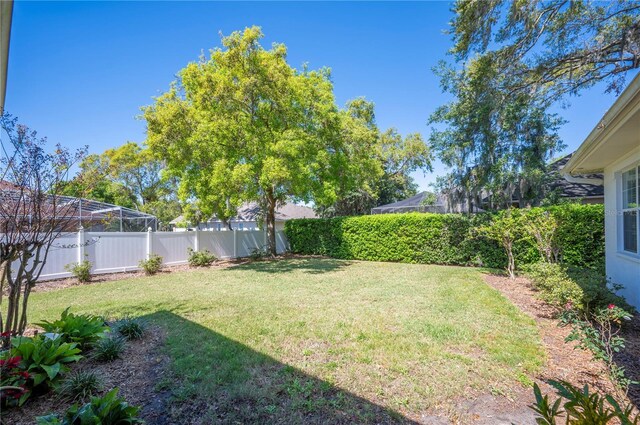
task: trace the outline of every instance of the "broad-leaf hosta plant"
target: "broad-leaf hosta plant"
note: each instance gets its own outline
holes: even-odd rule
[[[105,333],[109,331],[109,327],[105,323],[104,319],[98,316],[90,315],[78,315],[69,312],[69,307],[61,313],[61,318],[52,322],[46,321],[36,324],[43,328],[45,332],[60,334],[64,342],[71,342],[79,344],[82,347],[86,347],[94,343],[104,336]]]
[[[11,348],[0,355],[1,359],[21,357],[20,368],[28,373],[33,381],[33,387],[36,387],[44,383],[49,384],[54,383],[62,374],[68,370],[67,364],[77,361],[83,357],[79,354],[80,350],[75,343],[66,343],[58,336],[38,335],[32,338],[28,337],[16,337],[11,340]]]
[[[138,424],[145,423],[138,417],[139,407],[132,406],[118,396],[118,389],[114,388],[102,397],[93,397],[90,402],[82,406],[74,405],[67,410],[62,419],[53,414],[36,418],[38,425],[122,425]]]

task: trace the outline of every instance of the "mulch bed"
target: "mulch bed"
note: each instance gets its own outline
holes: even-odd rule
[[[116,387],[120,388],[119,396],[123,397],[129,404],[142,407],[140,414],[148,425],[160,425],[166,423],[166,415],[168,400],[171,394],[167,391],[161,391],[155,387],[168,373],[169,359],[161,350],[165,337],[164,332],[156,327],[150,327],[141,340],[127,342],[126,348],[122,358],[106,363],[97,362],[87,358],[81,360],[71,366],[72,370],[91,370],[98,374],[103,380],[104,390],[99,394],[103,394]],[[72,403],[61,401],[53,391],[44,395],[30,398],[21,408],[12,408],[2,412],[2,423],[16,425],[33,425],[36,417],[53,413],[62,414]]]
[[[604,363],[593,360],[590,352],[575,348],[575,343],[565,343],[565,339],[571,330],[567,327],[559,327],[554,309],[538,298],[535,290],[527,279],[519,278],[512,280],[506,277],[486,274],[486,282],[499,291],[522,311],[534,319],[537,324],[547,355],[547,362],[540,374],[534,378],[544,393],[555,394],[555,389],[548,384],[547,380],[564,380],[582,388],[587,383],[590,388],[601,393],[615,394],[615,387],[608,377]],[[636,316],[631,322],[626,324],[623,336],[627,339],[626,348],[619,357],[620,365],[624,367],[631,378],[637,380],[640,375],[640,318]],[[633,403],[636,407],[640,406],[640,388],[636,385],[631,385],[627,400],[621,401]],[[532,391],[528,390],[514,402],[514,409],[531,404],[534,400]]]
[[[91,282],[79,283],[76,278],[71,277],[52,280],[40,281],[34,286],[32,292],[44,292],[76,286],[89,285],[97,283],[128,279],[137,279],[146,277],[143,271],[130,271],[126,272],[121,272],[105,274],[96,274],[91,276]],[[216,260],[210,267],[199,267],[196,269],[222,269],[248,263],[251,260],[245,259]],[[164,266],[156,275],[162,275],[185,271],[195,268],[185,264],[180,265]]]

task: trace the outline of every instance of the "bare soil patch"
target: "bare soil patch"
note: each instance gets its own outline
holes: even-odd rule
[[[165,337],[164,332],[156,327],[150,327],[141,340],[133,341],[128,341],[125,352],[121,358],[108,363],[102,363],[86,358],[81,360],[72,366],[72,370],[90,370],[96,372],[102,379],[104,386],[101,395],[117,386],[120,394],[129,404],[141,407],[140,416],[150,425],[166,424],[165,420],[168,400],[170,392],[156,389],[167,374],[168,358],[161,350]],[[29,399],[22,407],[9,409],[2,414],[2,424],[23,425],[34,425],[36,417],[53,413],[62,414],[72,403],[60,400],[55,391]]]

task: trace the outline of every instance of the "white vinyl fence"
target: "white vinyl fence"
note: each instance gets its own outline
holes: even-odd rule
[[[110,273],[130,271],[139,269],[138,263],[153,254],[162,256],[164,265],[187,264],[188,248],[198,251],[208,250],[220,259],[247,257],[256,249],[264,249],[266,245],[266,233],[262,231],[201,231],[179,232],[86,232],[81,230],[74,234],[65,234],[56,239],[50,248],[48,257],[39,280],[46,280],[72,276],[65,269],[65,265],[78,262],[86,259],[92,263],[92,274]],[[283,253],[289,248],[283,231],[276,231],[277,253]]]

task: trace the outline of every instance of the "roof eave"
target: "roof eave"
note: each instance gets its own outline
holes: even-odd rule
[[[597,149],[606,141],[614,126],[610,125],[618,118],[625,109],[636,97],[640,92],[640,74],[638,74],[630,84],[616,100],[603,117],[590,133],[585,140],[574,153],[566,165],[562,168],[561,173],[564,176],[579,174],[602,173],[604,166],[596,168],[588,169],[581,168],[582,163]]]
[[[8,62],[12,16],[13,0],[8,0],[6,1],[0,1],[0,114],[4,109],[5,99],[7,82]]]

